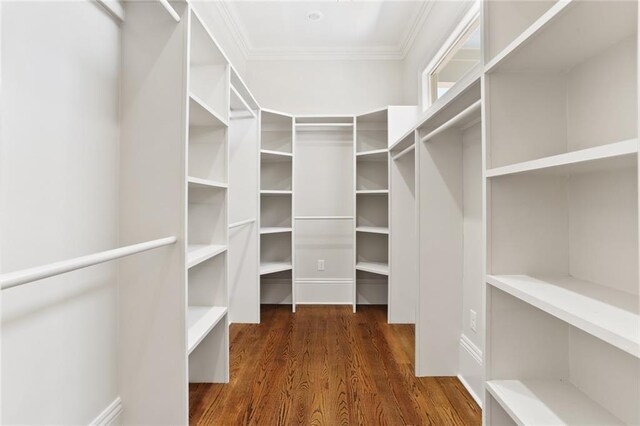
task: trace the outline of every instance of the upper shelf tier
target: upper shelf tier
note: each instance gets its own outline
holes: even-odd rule
[[[496,56],[485,68],[486,72],[539,71],[566,71],[610,46],[637,33],[637,1],[594,1],[560,0]]]
[[[638,296],[607,287],[569,277],[535,278],[525,275],[488,275],[487,280],[489,284],[602,340],[640,359],[640,315],[638,309]]]
[[[566,153],[543,158],[490,169],[486,173],[486,177],[495,177],[523,173],[550,174],[562,174],[579,173],[637,166],[638,139],[624,141]]]

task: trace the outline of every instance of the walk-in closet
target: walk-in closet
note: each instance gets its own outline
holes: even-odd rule
[[[0,0],[0,425],[532,425],[640,425],[639,79],[639,5],[637,0],[453,0],[365,1],[53,0],[44,2]]]

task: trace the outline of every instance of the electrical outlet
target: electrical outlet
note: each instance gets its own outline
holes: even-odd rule
[[[475,311],[471,309],[470,312],[470,327],[473,332],[477,332],[477,315]]]
[[[317,261],[317,270],[320,271],[324,271],[325,269],[325,260],[321,259]]]

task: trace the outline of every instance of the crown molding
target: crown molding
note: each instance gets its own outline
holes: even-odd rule
[[[434,0],[427,0],[422,2],[415,17],[402,36],[401,41],[397,46],[375,46],[368,48],[321,48],[303,49],[287,48],[283,49],[271,48],[255,48],[249,40],[246,30],[236,17],[225,1],[211,2],[216,5],[225,24],[245,60],[272,60],[276,61],[301,60],[403,60],[407,55],[424,25],[433,6]]]

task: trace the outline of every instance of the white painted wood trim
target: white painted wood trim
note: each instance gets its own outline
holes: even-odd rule
[[[460,346],[466,350],[481,367],[483,364],[483,355],[481,350],[463,333],[460,338]]]
[[[483,404],[482,399],[478,396],[474,390],[470,385],[464,378],[462,375],[458,374],[457,377],[468,392],[481,409],[483,408]]]
[[[116,424],[116,421],[122,412],[123,410],[122,401],[119,396],[114,399],[98,416],[89,423],[90,426],[106,426]]]
[[[103,8],[111,17],[115,19],[118,25],[122,24],[125,20],[124,8],[119,0],[95,0],[97,4]]]

